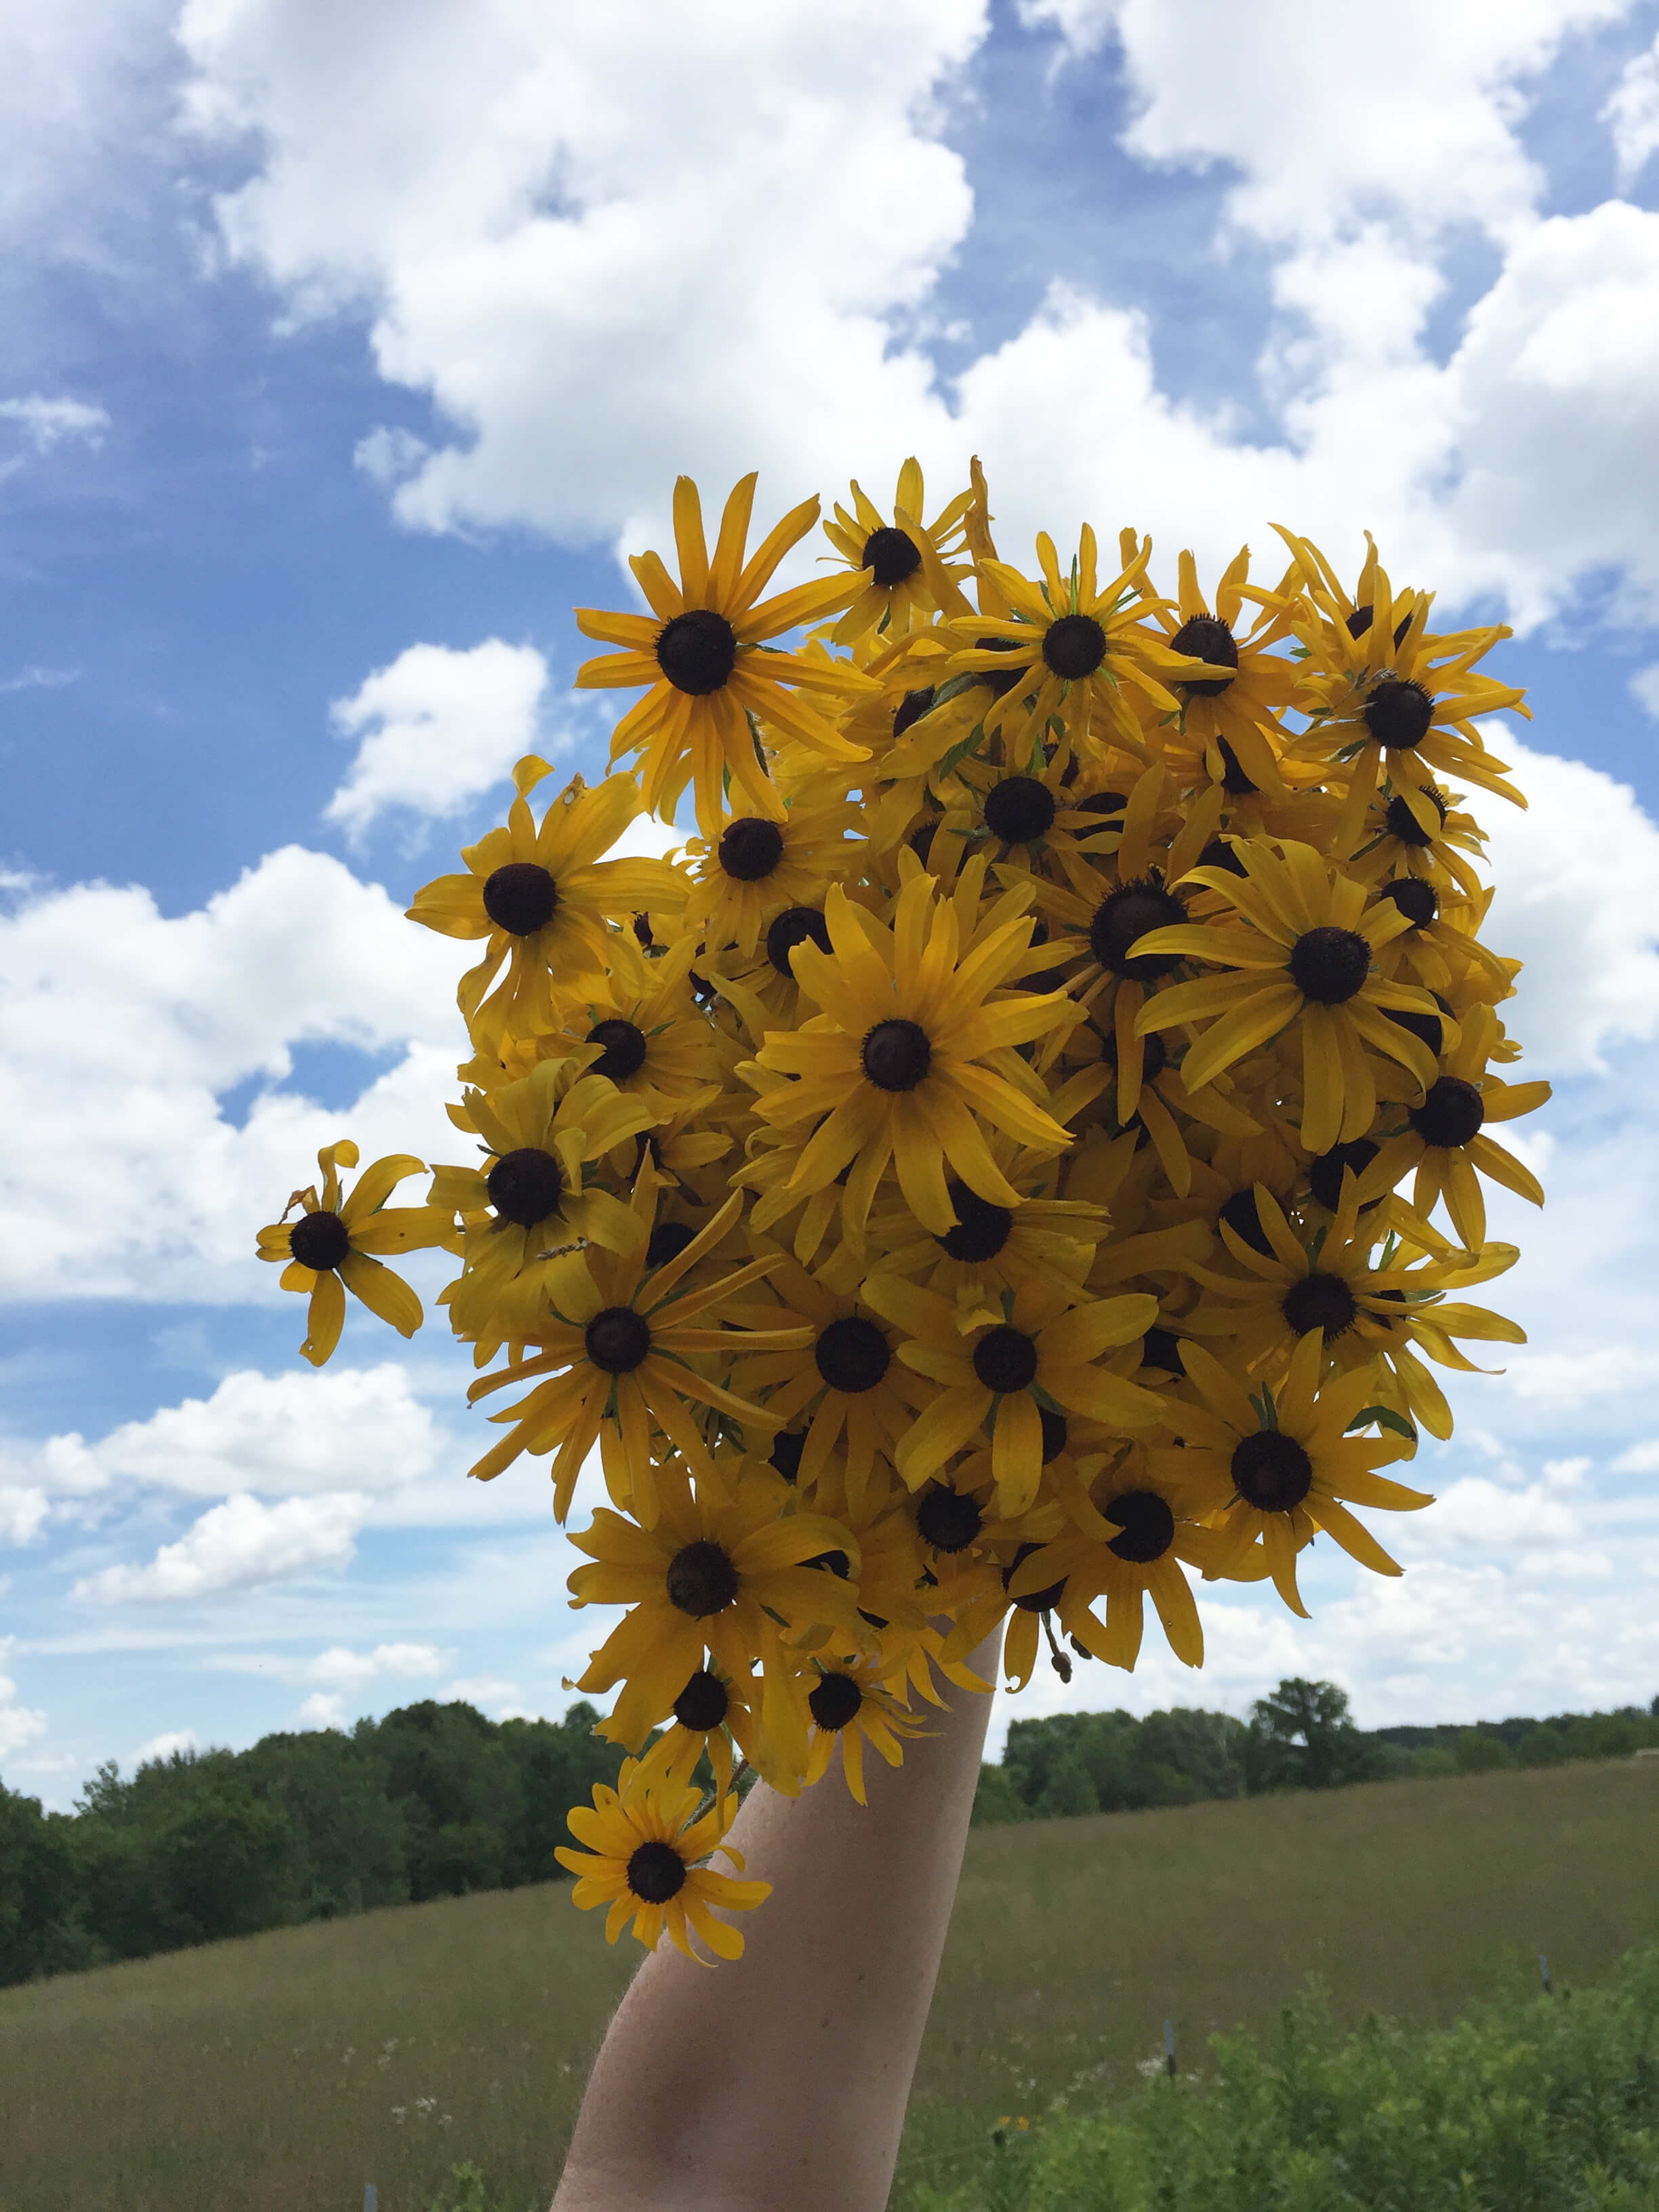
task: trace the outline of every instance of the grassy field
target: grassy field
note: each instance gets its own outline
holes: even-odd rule
[[[1267,2022],[1312,1972],[1328,1983],[1339,2020],[1379,2009],[1412,2024],[1445,2021],[1471,1996],[1530,1974],[1545,1951],[1559,1985],[1598,1978],[1623,1949],[1659,1936],[1659,1764],[1620,1761],[978,1831],[973,1836],[902,2156],[896,2206],[916,2181],[940,2180],[1003,2113],[1037,2113],[1062,2094],[1076,2106],[1115,2095],[1174,2020],[1182,2067],[1200,2065],[1212,2029]],[[470,2159],[489,2177],[491,2200],[525,2212],[550,2198],[592,2054],[635,1962],[631,1947],[605,1948],[599,1916],[576,1915],[563,1887],[489,1894],[301,1928],[0,1993],[0,2212],[357,2212],[373,2180],[382,2212],[428,2212],[453,2165]]]

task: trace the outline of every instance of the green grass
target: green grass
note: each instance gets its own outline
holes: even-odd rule
[[[1546,1951],[1559,1985],[1599,1979],[1622,1951],[1659,1936],[1659,1771],[1619,1761],[985,1830],[974,1833],[903,2146],[895,2203],[956,2179],[1002,2113],[1038,2115],[1063,2095],[1074,2109],[1125,2095],[1172,2016],[1183,2069],[1208,2063],[1204,2039],[1239,2022],[1265,2029],[1313,1972],[1327,1984],[1339,2024],[1376,2009],[1413,2026],[1446,2023],[1473,1997],[1523,1984]],[[429,2212],[453,2166],[470,2160],[489,2178],[489,2206],[526,2212],[550,2197],[591,2057],[635,1960],[555,1887],[489,1894],[291,1929],[0,1993],[0,2212],[359,2212],[365,2180],[378,2184],[381,2212]]]

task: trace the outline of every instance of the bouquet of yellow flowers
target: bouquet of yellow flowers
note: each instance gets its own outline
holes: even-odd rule
[[[1206,592],[1187,552],[1170,599],[1150,578],[1151,542],[1127,528],[1107,562],[1089,527],[1067,562],[1040,535],[1035,577],[998,557],[982,474],[930,520],[914,460],[884,516],[856,484],[826,527],[834,572],[767,596],[780,565],[819,518],[808,501],[749,550],[752,476],[731,494],[711,551],[695,485],[675,488],[678,580],[655,552],[631,562],[647,613],[578,612],[582,632],[607,647],[577,684],[642,693],[614,729],[611,775],[533,807],[549,763],[526,757],[508,817],[415,898],[411,920],[483,948],[458,989],[469,1043],[449,1113],[477,1164],[434,1164],[424,1206],[386,1203],[422,1162],[393,1155],[341,1191],[342,1142],[259,1246],[311,1303],[306,1356],[320,1364],[338,1340],[347,1289],[407,1334],[422,1310],[380,1255],[439,1245],[460,1261],[441,1299],[480,1370],[472,1399],[514,1392],[476,1477],[545,1458],[560,1522],[595,1448],[610,1500],[579,1533],[572,1602],[626,1608],[574,1688],[618,1693],[602,1731],[632,1755],[571,1820],[576,1904],[609,1905],[608,1930],[740,1953],[729,1911],[767,1893],[712,1867],[736,1810],[734,1752],[783,1792],[816,1783],[836,1758],[861,1801],[865,1746],[895,1765],[942,1680],[984,1690],[968,1658],[1006,1615],[1005,1674],[1019,1688],[1048,1649],[1133,1668],[1150,1602],[1176,1656],[1202,1664],[1195,1581],[1267,1579],[1298,1615],[1297,1557],[1321,1532],[1376,1573],[1401,1572],[1364,1517],[1431,1502],[1382,1470],[1452,1427],[1433,1367],[1472,1368],[1462,1346],[1522,1333],[1463,1295],[1517,1257],[1486,1237],[1485,1181],[1542,1202],[1534,1176],[1491,1132],[1548,1096],[1503,1073],[1518,1055],[1500,1015],[1518,966],[1482,944],[1481,836],[1459,786],[1521,804],[1478,720],[1522,700],[1477,667],[1504,629],[1433,631],[1431,592],[1394,587],[1371,549],[1350,595],[1322,552],[1291,533],[1279,579],[1255,584],[1244,550]],[[672,826],[689,787],[695,822],[667,859],[606,856],[641,811]]]

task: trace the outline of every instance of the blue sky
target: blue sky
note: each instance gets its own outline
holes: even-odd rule
[[[1659,927],[1659,8],[1603,0],[1410,0],[1390,15],[1398,74],[1376,68],[1367,11],[1271,0],[1248,12],[1206,0],[851,0],[832,17],[790,0],[576,11],[293,0],[25,0],[0,27],[0,128],[16,153],[0,191],[0,1775],[61,1805],[100,1759],[351,1717],[416,1695],[471,1694],[489,1711],[558,1711],[599,1626],[564,1608],[570,1553],[533,1472],[466,1486],[479,1423],[460,1404],[465,1363],[433,1328],[409,1346],[356,1322],[320,1376],[295,1358],[302,1317],[252,1258],[252,1239],[331,1136],[447,1158],[441,1103],[456,1052],[453,955],[400,920],[410,893],[498,812],[505,766],[532,741],[591,775],[605,754],[602,702],[571,696],[574,603],[626,604],[619,555],[655,540],[680,469],[719,493],[756,465],[769,511],[858,477],[878,493],[913,450],[942,501],[983,453],[1006,554],[1022,558],[1036,528],[1134,523],[1212,568],[1247,538],[1273,567],[1272,521],[1309,530],[1347,568],[1370,526],[1393,571],[1518,633],[1500,665],[1529,690],[1525,818],[1493,819],[1496,942],[1528,959],[1516,1024],[1558,1096],[1529,1138],[1551,1203],[1495,1225],[1528,1251],[1497,1300],[1532,1333],[1502,1379],[1466,1378],[1400,1585],[1321,1561],[1307,1626],[1241,1591],[1211,1604],[1205,1676],[1152,1654],[1135,1678],[1035,1683],[1024,1705],[1247,1702],[1286,1671],[1334,1675],[1366,1722],[1564,1709],[1659,1692],[1659,1422],[1653,1419]]]

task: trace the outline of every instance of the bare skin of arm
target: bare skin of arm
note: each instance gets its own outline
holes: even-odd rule
[[[734,1917],[746,1936],[743,1958],[707,1971],[666,1943],[646,1958],[612,2021],[589,2083],[552,2212],[881,2212],[887,2202],[914,2071],[935,1984],[961,1867],[992,1698],[945,1685],[946,1710],[915,1706],[936,1734],[906,1743],[902,1766],[894,1771],[866,1749],[866,1808],[853,1801],[837,1761],[821,1783],[791,1800],[757,1783],[739,1813],[730,1838],[747,1856],[744,1878],[771,1881],[774,1893],[755,1911]],[[1000,1629],[972,1656],[973,1672],[995,1681]]]

